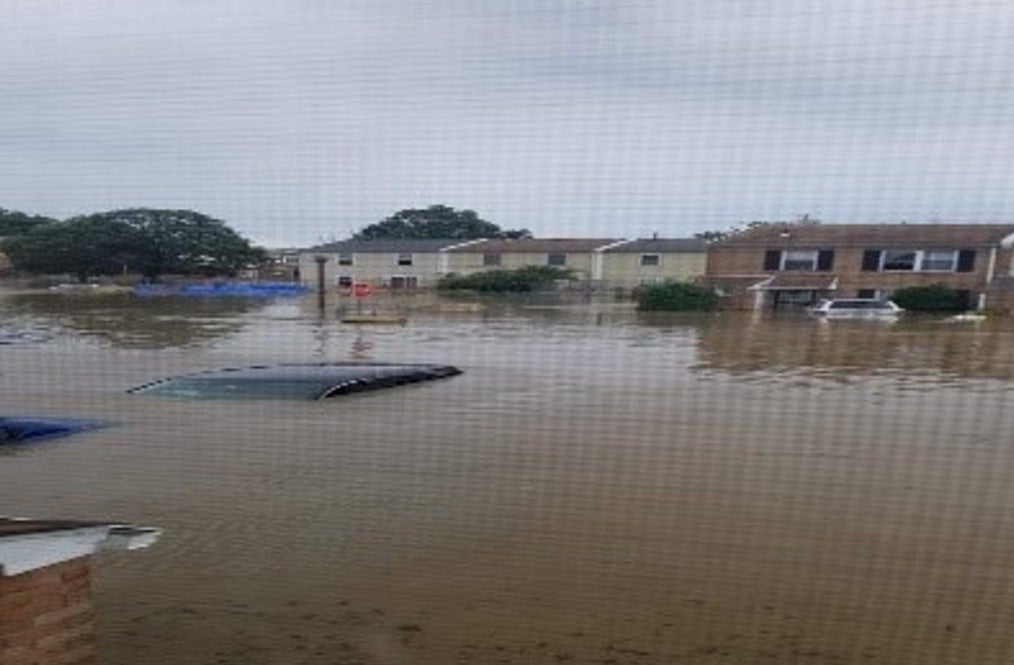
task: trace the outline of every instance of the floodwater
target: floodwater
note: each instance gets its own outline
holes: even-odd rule
[[[97,562],[96,599],[101,657],[108,664],[668,663],[961,664],[1011,663],[1014,645],[1014,322],[952,323],[930,318],[889,324],[815,321],[799,316],[759,317],[738,313],[648,317],[620,305],[521,303],[482,306],[408,299],[409,323],[403,327],[356,327],[339,324],[331,302],[321,317],[313,299],[267,303],[8,293],[0,296],[0,390],[2,413],[100,418],[111,428],[0,455],[0,514],[114,520],[163,527],[164,537],[147,551],[103,555]],[[352,359],[449,363],[466,373],[448,380],[321,402],[177,401],[123,393],[128,387],[187,371],[258,363]]]

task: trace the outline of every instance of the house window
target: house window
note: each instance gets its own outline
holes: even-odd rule
[[[640,257],[640,266],[660,266],[660,258],[661,258],[659,254],[642,254]]]
[[[418,288],[418,278],[415,276],[392,276],[390,279],[390,287],[392,290],[413,289]]]
[[[932,250],[868,250],[864,252],[862,269],[868,271],[912,271],[935,272],[971,272],[974,268],[975,250],[936,249]]]
[[[763,270],[768,271],[829,271],[833,269],[834,261],[834,251],[829,249],[806,249],[802,250],[767,250],[764,254]]]
[[[818,254],[818,250],[786,250],[782,254],[781,270],[790,271],[815,271],[817,268]]]
[[[881,271],[915,271],[919,252],[907,250],[888,250],[881,253]]]
[[[483,255],[483,266],[501,266],[501,258],[502,258],[500,254],[492,254],[488,253]]]
[[[562,253],[550,253],[547,257],[547,265],[552,266],[557,266],[557,267],[566,265],[566,254]]]
[[[957,268],[958,254],[957,250],[930,250],[923,252],[920,270],[925,271],[939,271],[952,272]]]
[[[338,287],[347,288],[351,288],[353,284],[353,277],[349,276],[339,276],[337,280]]]
[[[339,266],[352,266],[354,262],[353,261],[353,254],[349,253],[340,253],[337,260]]]
[[[286,265],[299,265],[299,255],[286,255],[282,257],[282,263]]]
[[[402,266],[409,266],[413,265],[413,255],[410,253],[403,253],[398,255],[397,265]]]

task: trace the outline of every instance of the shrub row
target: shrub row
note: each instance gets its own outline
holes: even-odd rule
[[[556,281],[569,278],[569,271],[551,266],[528,266],[513,270],[499,270],[487,271],[465,276],[453,274],[444,277],[438,284],[438,289],[449,290],[471,290],[481,292],[529,292],[549,287]]]
[[[896,291],[891,295],[891,300],[904,309],[909,311],[924,312],[962,312],[970,309],[971,305],[967,291],[961,291],[953,289],[942,284],[904,288]]]
[[[683,282],[670,281],[660,283],[639,286],[635,293],[639,311],[710,311],[716,309],[719,303],[719,298],[714,290]]]

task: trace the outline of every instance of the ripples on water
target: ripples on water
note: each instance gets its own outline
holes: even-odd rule
[[[1006,662],[1014,603],[1008,556],[1014,545],[1009,523],[1014,346],[1008,320],[961,324],[914,318],[891,325],[741,314],[644,316],[614,304],[493,303],[476,312],[444,311],[426,295],[401,301],[411,320],[405,327],[349,327],[337,322],[334,303],[321,316],[314,301],[191,300],[45,294],[0,295],[0,395],[7,413],[103,418],[113,428],[0,457],[0,512],[41,517],[109,518],[163,526],[167,535],[150,551],[100,561],[98,597],[106,662],[191,663],[702,662]],[[124,395],[130,386],[176,374],[235,365],[353,359],[449,363],[466,373],[444,382],[320,403],[177,402]]]

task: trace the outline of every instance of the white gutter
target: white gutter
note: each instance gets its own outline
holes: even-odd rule
[[[446,274],[449,269],[449,259],[448,252],[454,250],[485,242],[487,238],[478,238],[469,240],[438,249],[438,262],[437,269],[439,274]]]
[[[110,524],[36,532],[0,537],[0,576],[19,575],[33,570],[82,557],[90,556],[101,550],[133,550],[148,547],[160,537],[161,531],[157,529]]]
[[[623,239],[597,248],[592,249],[592,264],[591,279],[594,281],[602,281],[604,274],[604,252],[617,247],[634,242],[636,239]]]

